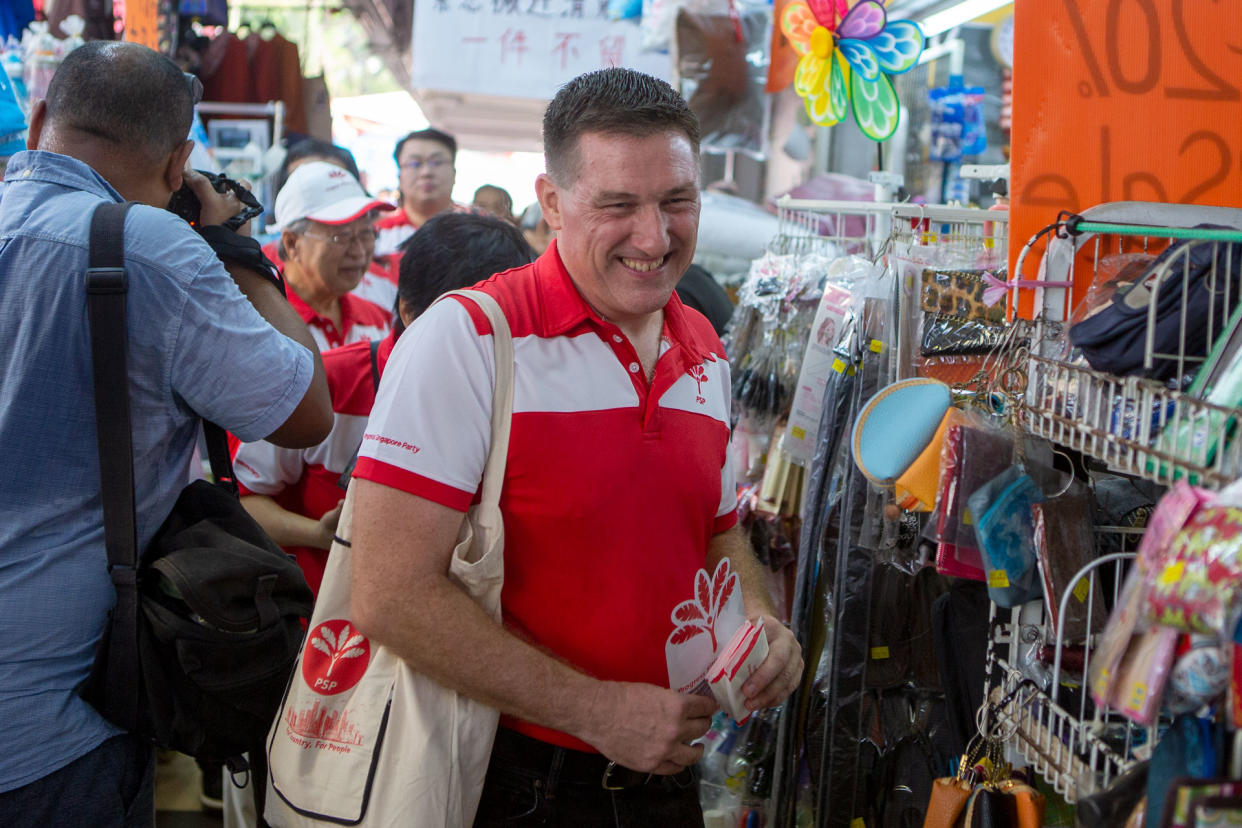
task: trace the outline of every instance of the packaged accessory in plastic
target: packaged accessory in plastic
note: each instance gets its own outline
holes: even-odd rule
[[[1151,628],[1145,619],[1150,581],[1154,573],[1162,570],[1168,549],[1177,532],[1211,495],[1180,480],[1159,501],[1150,517],[1136,557],[1092,659],[1089,680],[1092,695],[1097,704],[1115,706],[1143,724],[1153,721],[1159,705],[1177,637],[1176,631]]]
[[[978,517],[976,531],[980,544],[990,597],[1001,607],[1011,608],[1039,596],[1041,591],[1036,574],[1036,555],[1034,547],[1034,530],[1031,506],[1044,500],[1044,496],[1036,483],[1021,466],[1013,466],[982,486],[968,498],[969,509]]]
[[[1074,582],[1073,578],[1093,557],[1094,547],[1090,497],[1084,490],[1072,491],[1033,505],[1034,538],[1047,615],[1053,635],[1064,641],[1080,641],[1089,633],[1101,629],[1106,621],[1103,593],[1097,580],[1085,576]],[[1070,593],[1065,618],[1059,616],[1061,603],[1068,589]]]
[[[1212,503],[1196,512],[1176,536],[1165,564],[1153,582],[1149,598],[1150,618],[1157,623],[1188,632],[1224,634],[1236,624],[1239,600],[1242,596],[1242,508]]]

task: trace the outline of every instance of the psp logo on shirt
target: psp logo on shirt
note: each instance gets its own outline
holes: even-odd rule
[[[697,386],[696,401],[701,405],[706,404],[706,399],[703,395],[702,387],[704,383],[708,382],[708,377],[705,364],[701,364],[688,367],[685,372],[695,381]]]
[[[359,632],[345,619],[333,619],[320,623],[308,636],[301,667],[304,680],[311,689],[323,695],[335,695],[351,689],[361,680],[369,663],[371,650],[369,640]]]

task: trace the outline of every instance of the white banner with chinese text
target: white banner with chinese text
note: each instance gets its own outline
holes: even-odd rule
[[[640,29],[635,21],[611,21],[605,15],[607,0],[419,0],[415,4],[412,86],[423,89],[527,98],[551,99],[562,84],[582,73],[612,66],[630,67],[667,80],[673,76],[669,54],[640,52]]]

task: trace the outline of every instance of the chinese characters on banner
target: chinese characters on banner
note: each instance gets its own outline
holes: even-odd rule
[[[633,21],[610,21],[605,15],[607,0],[419,0],[415,5],[413,48],[413,85],[418,88],[525,98],[550,99],[561,85],[581,73],[614,65],[634,68],[667,80],[672,76],[669,54],[640,52],[640,29]]]
[[[1080,211],[1100,203],[1131,200],[1233,206],[1242,205],[1242,34],[1236,24],[1237,4],[1198,0],[1017,0],[1015,7],[1015,53],[1012,162],[1011,270],[1024,243],[1062,210]],[[1075,285],[1075,297],[1082,296],[1088,285]],[[1034,278],[1034,265],[1027,264],[1026,278]],[[1029,296],[1021,310],[1029,317]]]

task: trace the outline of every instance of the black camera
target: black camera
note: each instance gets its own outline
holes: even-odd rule
[[[223,194],[231,190],[246,207],[241,212],[222,223],[223,227],[235,232],[251,220],[263,213],[264,208],[249,190],[236,181],[221,175],[199,170],[200,174],[207,177],[216,191]],[[182,187],[172,195],[167,206],[168,210],[181,217],[197,230],[200,225],[201,203],[187,183],[183,183]]]

